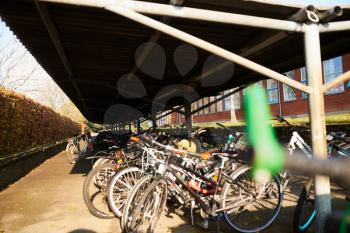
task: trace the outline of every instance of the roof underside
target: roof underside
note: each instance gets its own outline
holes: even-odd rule
[[[210,54],[205,51],[198,49],[198,60],[192,69],[185,75],[181,75],[174,62],[173,55],[176,48],[184,42],[166,35],[161,34],[157,42],[164,50],[167,58],[164,75],[161,80],[153,78],[138,69],[135,74],[142,82],[145,87],[147,95],[142,98],[130,99],[117,94],[116,84],[119,78],[126,74],[130,73],[135,63],[135,53],[141,44],[148,41],[154,30],[110,12],[100,9],[58,4],[45,4],[49,15],[56,30],[65,53],[72,70],[73,78],[68,74],[34,2],[30,1],[18,1],[2,0],[0,4],[0,16],[49,74],[89,120],[96,122],[103,122],[106,110],[115,103],[126,104],[148,114],[151,110],[151,101],[162,88],[174,84],[184,84],[193,87],[201,97],[216,94],[220,91],[263,79],[264,77],[243,67],[236,66],[234,74],[230,80],[222,84],[203,88],[200,81],[193,78],[201,74],[203,65],[206,59]],[[175,18],[171,18],[167,24],[222,47],[233,52],[240,53],[253,45],[262,38],[277,32],[271,30]],[[304,51],[302,34],[289,34],[289,35],[276,43],[250,55],[249,59],[280,72],[283,72],[304,66]],[[297,12],[297,8],[234,0],[218,0],[214,1],[194,0],[184,0],[184,6],[281,19],[285,19]],[[326,58],[350,52],[350,31],[342,32],[321,34],[322,56]],[[181,98],[174,98],[168,102],[169,107],[184,103]],[[350,20],[350,11],[344,10],[344,15],[336,20]],[[158,0],[153,2],[164,3],[169,2]],[[161,19],[161,17],[150,16],[155,19]],[[189,57],[183,57],[179,60],[185,60]]]

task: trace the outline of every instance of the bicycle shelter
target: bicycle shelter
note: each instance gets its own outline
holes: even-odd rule
[[[313,152],[320,158],[327,159],[324,93],[331,88],[350,79],[350,70],[331,82],[323,85],[322,60],[350,51],[350,5],[326,7],[289,4],[275,0],[246,1],[240,0],[220,0],[213,2],[199,0],[143,1],[121,0],[61,0],[9,1],[0,1],[0,14],[3,19],[40,63],[89,120],[102,123],[105,113],[112,104],[124,104],[132,106],[143,114],[143,120],[163,110],[177,111],[185,114],[188,127],[192,127],[190,103],[200,97],[212,95],[229,88],[240,87],[262,79],[271,78],[309,94],[309,103]],[[181,76],[176,70],[176,66],[171,61],[159,68],[162,77],[153,78],[138,69],[154,49],[154,42],[164,48],[164,54],[167,59],[172,58],[174,50],[184,42],[198,48],[198,62],[187,75]],[[315,180],[316,199],[318,226],[322,225],[327,214],[331,211],[330,196],[330,182],[328,177],[317,176]],[[119,93],[116,88],[118,80],[123,77],[126,83],[135,77],[139,77],[147,94],[136,98],[127,98]],[[232,63],[236,64],[233,79],[222,84],[206,87],[201,85],[201,80],[208,78],[215,78],[215,74]],[[289,78],[281,73],[305,65],[307,69],[308,86]],[[204,57],[212,54],[222,58],[223,62],[212,68],[210,74],[201,72],[201,67],[205,62]],[[159,98],[159,89],[178,84],[174,89],[192,97],[183,103],[183,98],[166,99],[170,96],[181,97],[168,90]],[[145,42],[152,42],[147,44],[139,50],[139,45]],[[177,106],[185,104],[185,112]],[[136,50],[138,54],[135,63],[134,54]],[[231,95],[234,91],[225,95],[221,98]],[[181,59],[187,59],[186,55],[182,55]]]

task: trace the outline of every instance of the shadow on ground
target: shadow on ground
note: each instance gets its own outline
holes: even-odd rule
[[[87,159],[80,158],[74,165],[71,170],[70,173],[71,174],[83,174],[81,175],[85,176],[89,173],[92,168],[92,164],[91,160],[87,160]]]
[[[89,229],[85,229],[81,228],[83,229],[78,229],[71,231],[67,232],[70,233],[98,233],[96,231],[88,230]]]

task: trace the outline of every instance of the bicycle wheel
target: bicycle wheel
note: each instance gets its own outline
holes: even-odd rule
[[[106,163],[98,166],[91,170],[87,176],[84,183],[83,190],[83,195],[84,201],[90,212],[92,214],[97,217],[105,219],[112,218],[114,217],[113,213],[110,210],[107,201],[107,189],[111,179],[115,175],[116,171],[116,166],[112,163]]]
[[[130,167],[121,170],[115,175],[111,181],[107,191],[107,197],[110,208],[116,217],[120,218],[122,215],[122,210],[124,206],[129,194],[135,185],[142,176],[144,172],[140,168],[136,167]]]
[[[79,158],[79,153],[77,148],[74,144],[68,143],[66,147],[66,153],[68,161],[72,164],[75,164],[76,162]]]
[[[283,196],[280,182],[278,178],[276,177],[264,184],[257,183],[252,179],[250,166],[242,166],[235,171],[231,176],[232,180],[230,182],[226,182],[222,190],[220,208],[223,212],[225,219],[229,226],[240,232],[250,233],[260,231],[268,227],[276,218],[280,210]]]
[[[316,217],[316,212],[314,204],[314,198],[312,186],[313,179],[310,179],[308,183],[303,188],[301,193],[298,199],[293,218],[293,229],[295,233],[302,233],[307,231],[310,227],[314,221]]]
[[[145,190],[149,185],[151,181],[151,177],[147,176],[144,176],[137,182],[129,195],[125,204],[125,207],[123,208],[123,212],[120,223],[121,225],[122,232],[129,232],[132,218],[132,215],[134,210],[139,204],[140,199]]]
[[[134,209],[130,226],[130,230],[134,233],[153,233],[156,228],[161,215],[166,203],[167,195],[167,184],[165,179],[159,179],[152,182],[142,195],[139,202],[138,206]]]

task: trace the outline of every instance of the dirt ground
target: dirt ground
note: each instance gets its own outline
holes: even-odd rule
[[[82,195],[82,188],[85,177],[90,169],[91,165],[88,161],[82,161],[75,165],[69,164],[63,151],[60,154],[48,160],[38,167],[30,172],[29,174],[0,193],[0,233],[93,233],[115,233],[120,232],[118,219],[100,219],[95,217],[90,214],[84,203]],[[180,210],[172,211],[168,210],[163,216],[157,229],[157,233],[182,233],[217,232],[216,226],[216,222],[209,222],[209,229],[206,230],[199,226],[191,226],[187,211]],[[291,232],[293,212],[297,196],[300,192],[301,184],[304,180],[300,177],[294,179],[292,183],[287,189],[284,196],[283,207],[275,222],[267,229],[262,232],[277,233],[286,233]],[[334,187],[332,201],[333,206],[337,209],[341,209],[345,207],[344,195],[339,188]],[[234,232],[232,230],[224,232]]]

